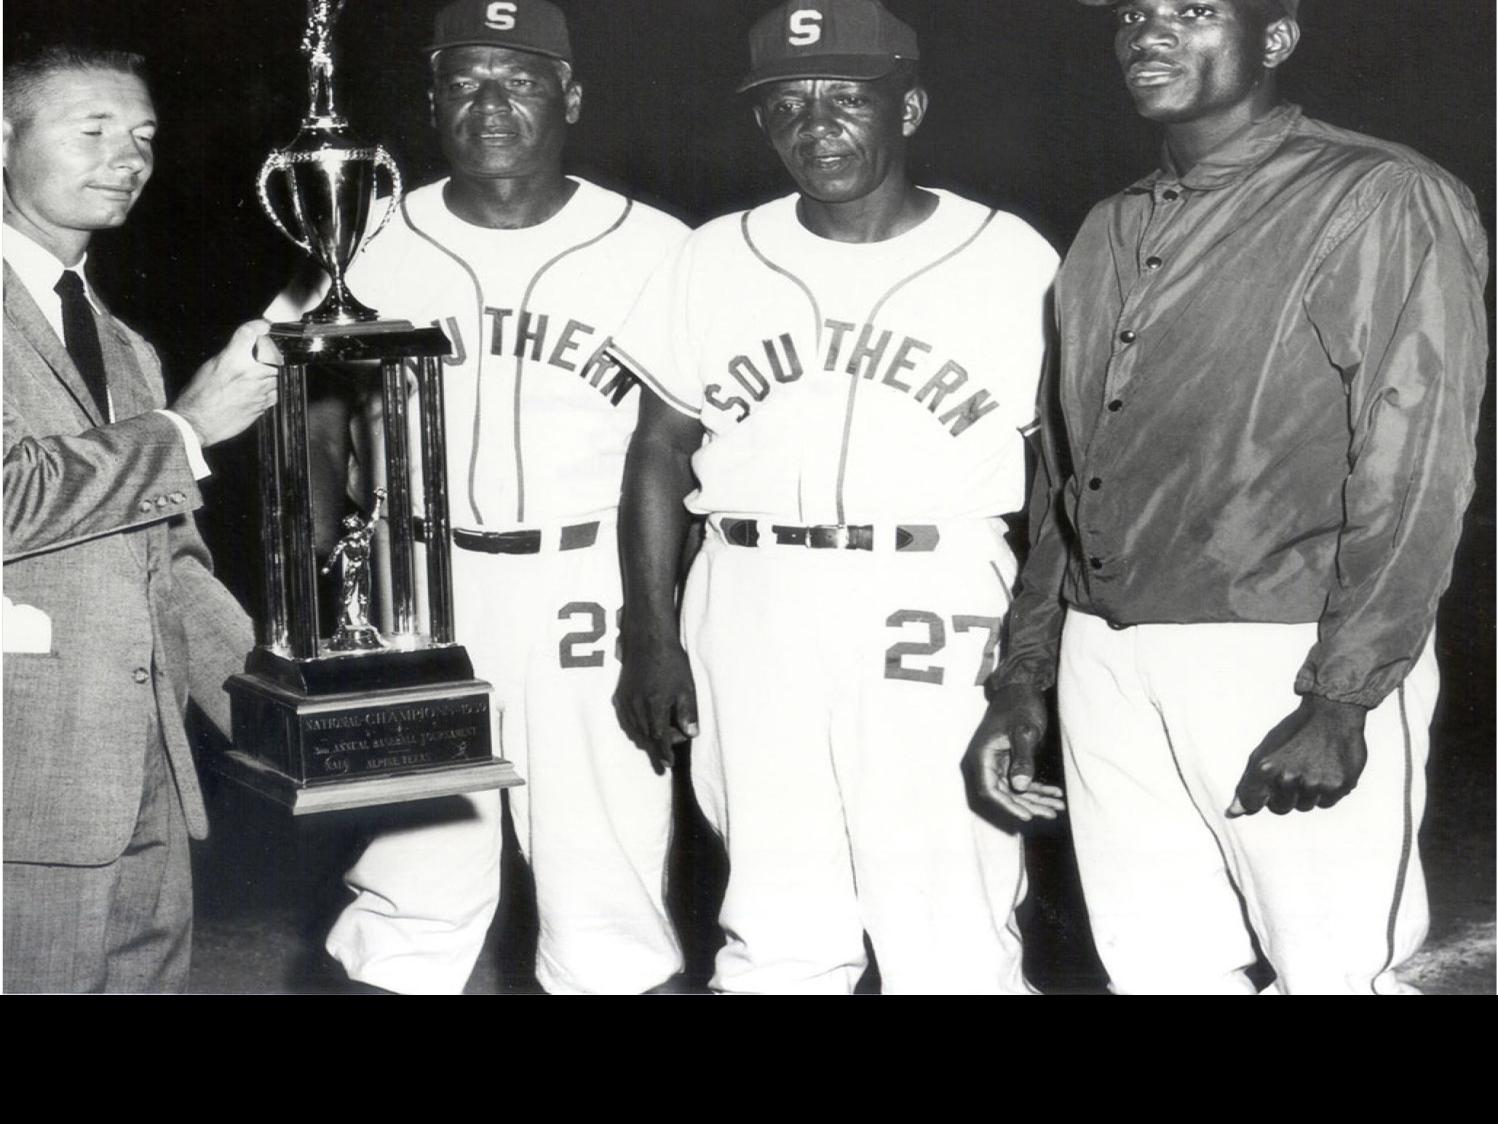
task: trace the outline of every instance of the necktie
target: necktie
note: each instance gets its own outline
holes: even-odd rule
[[[55,292],[61,297],[65,344],[70,356],[82,375],[96,405],[99,416],[107,421],[110,415],[108,404],[107,379],[93,310],[87,298],[81,277],[73,270],[65,270],[54,287]]]

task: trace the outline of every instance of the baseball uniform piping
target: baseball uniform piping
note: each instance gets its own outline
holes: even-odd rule
[[[1004,578],[999,566],[996,562],[990,562],[990,565],[994,572],[998,580],[1006,599],[1006,613],[1008,605],[1012,605],[1014,599],[1012,591],[1009,585]]]
[[[401,212],[410,229],[419,237],[458,264],[468,276],[474,288],[475,297],[478,346],[474,348],[476,368],[474,416],[470,463],[467,478],[470,505],[480,527],[484,522],[482,512],[479,508],[476,489],[476,476],[481,419],[482,389],[484,385],[482,371],[484,350],[482,346],[483,324],[483,287],[475,271],[467,261],[416,225],[409,213],[406,195],[401,202]]]
[[[814,318],[814,332],[818,348],[820,352],[823,320],[819,304],[811,288],[801,279],[792,272],[771,260],[756,245],[750,233],[748,223],[752,211],[746,211],[741,218],[741,231],[743,239],[756,258],[770,270],[788,279],[800,288],[810,303]]]
[[[604,350],[619,361],[631,372],[647,384],[664,401],[680,412],[695,418],[700,418],[700,412],[670,392],[648,368],[623,349],[616,341],[611,339],[605,346]]]
[[[1406,705],[1405,687],[1402,683],[1397,690],[1404,755],[1404,780],[1402,806],[1403,825],[1401,852],[1388,919],[1386,935],[1388,954],[1383,968],[1378,975],[1382,975],[1392,967],[1396,953],[1396,930],[1399,911],[1403,896],[1413,847],[1413,752]]]
[[[819,304],[812,289],[794,273],[776,263],[763,253],[755,243],[749,229],[749,218],[753,211],[746,211],[741,218],[741,235],[753,255],[770,270],[790,280],[803,292],[811,306],[817,351],[821,352],[823,320]],[[802,493],[802,481],[798,480],[797,517],[804,520],[804,497]]]
[[[922,276],[951,260],[977,240],[997,215],[997,209],[992,209],[971,235],[954,248],[897,282],[878,299],[865,319],[866,324],[873,325],[882,308],[898,291]],[[835,499],[838,524],[846,523],[844,494],[846,469],[851,440],[851,429],[858,385],[862,380],[855,375],[850,380],[838,467]]]
[[[597,235],[564,249],[542,265],[534,274],[527,286],[518,311],[518,322],[524,324],[529,302],[542,276],[565,257],[599,242],[623,225],[633,207],[633,199],[626,198],[623,210],[611,225]],[[514,394],[514,449],[516,464],[517,522],[524,523],[525,503],[524,459],[522,448],[521,417],[521,398],[525,356],[517,353],[517,361]],[[477,443],[475,442],[475,459],[477,455]]]

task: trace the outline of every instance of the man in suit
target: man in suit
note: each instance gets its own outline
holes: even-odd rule
[[[166,411],[161,368],[149,344],[109,314],[82,275],[92,232],[121,225],[152,172],[155,113],[137,56],[91,49],[49,48],[6,61],[4,76],[4,384],[3,388],[4,580],[4,979],[9,991],[167,991],[186,986],[193,912],[187,838],[206,834],[206,820],[182,716],[189,694],[222,729],[229,726],[223,680],[238,669],[254,638],[245,612],[215,578],[190,514],[202,503],[196,482],[208,474],[201,449],[242,432],[275,398],[275,371],[252,358],[264,322],[244,324]]]

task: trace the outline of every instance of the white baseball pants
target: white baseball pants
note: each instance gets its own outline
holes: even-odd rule
[[[1097,947],[1117,993],[1249,993],[1250,925],[1278,976],[1273,991],[1284,993],[1392,993],[1407,990],[1394,971],[1420,946],[1429,917],[1416,837],[1424,804],[1428,732],[1440,681],[1431,643],[1399,689],[1367,716],[1368,763],[1355,789],[1331,809],[1227,818],[1226,813],[1250,754],[1272,727],[1298,706],[1293,679],[1317,636],[1315,624],[1208,623],[1143,625],[1115,630],[1100,618],[1070,610],[1064,627],[1058,689],[1069,808],[1087,909]]]
[[[726,938],[711,986],[722,992],[851,994],[866,966],[864,932],[872,939],[885,993],[1027,993],[1014,910],[1026,892],[1021,840],[977,817],[969,808],[959,763],[986,705],[978,680],[991,668],[1014,565],[996,521],[947,528],[936,551],[896,554],[882,536],[877,550],[819,549],[776,544],[766,527],[758,547],[727,544],[710,519],[706,543],[691,572],[683,602],[683,630],[695,677],[701,732],[693,746],[692,775],[699,804],[727,845],[731,872],[720,919]]]
[[[535,875],[539,919],[536,973],[543,988],[552,993],[636,993],[651,989],[682,969],[682,954],[664,905],[667,854],[671,837],[671,785],[623,735],[610,699],[618,680],[617,615],[622,602],[613,522],[604,521],[591,548],[558,551],[550,538],[536,555],[499,555],[453,550],[457,639],[468,649],[477,677],[491,681],[494,741],[527,783],[508,790],[517,836]],[[404,993],[461,993],[479,955],[500,897],[501,810],[498,791],[488,791],[411,809],[407,825],[377,836],[344,878],[356,895],[328,936],[327,949],[358,980]]]

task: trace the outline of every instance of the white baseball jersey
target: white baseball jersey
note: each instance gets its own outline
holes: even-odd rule
[[[687,499],[694,512],[774,515],[819,524],[978,517],[1016,510],[1024,503],[1024,453],[1015,431],[1032,423],[1044,348],[1044,300],[1058,261],[1053,249],[1023,221],[944,191],[934,191],[940,205],[913,230],[882,242],[845,244],[815,236],[797,219],[797,194],[709,223],[692,236],[672,266],[654,279],[615,342],[615,352],[671,405],[702,420],[708,437],[692,462],[701,487]]]
[[[454,347],[444,366],[450,517],[454,527],[491,529],[552,524],[617,508],[624,458],[638,413],[638,393],[604,346],[637,297],[646,277],[682,243],[688,228],[661,212],[576,177],[576,193],[554,217],[533,227],[505,230],[476,226],[456,217],[443,202],[446,179],[408,193],[390,224],[351,265],[347,282],[358,298],[385,318],[441,327]],[[411,444],[412,460],[419,470],[418,444]],[[412,502],[420,510],[419,485]]]
[[[536,976],[550,992],[642,991],[680,970],[682,956],[663,902],[671,823],[671,786],[624,736],[610,702],[618,674],[615,622],[622,601],[614,524],[627,446],[637,419],[639,390],[603,348],[653,272],[680,247],[688,228],[662,213],[580,179],[574,195],[555,216],[535,226],[508,231],[474,226],[451,214],[443,200],[445,181],[414,191],[349,272],[350,289],[381,316],[441,327],[454,346],[443,371],[451,523],[455,528],[494,531],[531,527],[543,531],[536,554],[493,554],[459,548],[452,554],[456,637],[468,650],[478,677],[492,683],[496,742],[527,782],[509,793],[517,835],[534,872],[540,923]],[[345,879],[357,895],[335,924],[326,946],[354,978],[402,992],[456,992],[469,977],[500,896],[500,796],[491,790],[470,795],[466,814],[387,831],[373,840]],[[379,425],[366,426],[349,491],[363,502],[384,476]],[[410,442],[413,475],[419,477],[418,412],[412,399]],[[590,533],[568,546],[555,532],[581,523]],[[417,551],[417,592],[422,601],[424,552]]]

